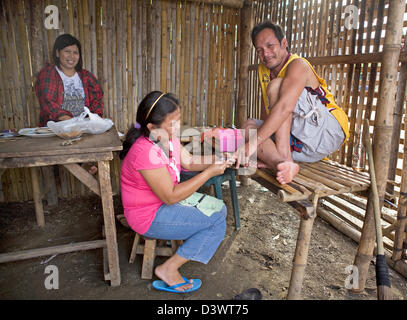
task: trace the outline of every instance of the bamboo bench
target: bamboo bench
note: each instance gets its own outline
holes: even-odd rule
[[[283,202],[288,202],[299,211],[301,218],[294,257],[290,283],[288,293],[288,299],[300,299],[302,286],[313,224],[316,215],[319,199],[333,195],[340,195],[346,193],[354,193],[365,192],[369,189],[370,183],[370,176],[366,173],[358,172],[350,168],[332,161],[321,160],[315,163],[299,163],[300,167],[299,173],[290,184],[282,185],[275,179],[275,172],[269,169],[258,169],[252,178],[271,191],[277,194],[278,198]]]

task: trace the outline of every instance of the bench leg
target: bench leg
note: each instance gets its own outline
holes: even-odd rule
[[[293,266],[291,276],[287,299],[290,300],[296,300],[301,299],[301,292],[307,261],[309,247],[313,225],[315,219],[316,213],[316,207],[318,199],[314,199],[314,213],[307,219],[302,216],[301,217],[297,240],[296,248],[293,262]]]

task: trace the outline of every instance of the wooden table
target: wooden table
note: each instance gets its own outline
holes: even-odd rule
[[[103,248],[107,252],[108,272],[105,272],[105,280],[110,280],[112,286],[119,286],[121,281],[118,255],[118,251],[114,213],[109,161],[113,159],[113,152],[122,150],[122,146],[115,127],[113,127],[108,131],[99,135],[84,134],[80,140],[74,142],[70,145],[62,145],[64,140],[56,136],[40,138],[20,137],[7,141],[3,141],[0,145],[0,173],[9,168],[29,167],[31,176],[37,223],[40,227],[44,226],[45,222],[38,175],[38,166],[62,165],[84,184],[101,197],[103,210],[105,239],[83,242],[52,247],[0,254],[0,263],[20,260],[47,255],[99,248]],[[98,162],[98,180],[78,164],[88,162]]]

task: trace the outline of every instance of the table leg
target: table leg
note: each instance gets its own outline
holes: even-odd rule
[[[40,189],[39,182],[38,167],[31,167],[30,170],[31,177],[32,183],[33,194],[33,198],[35,206],[35,210],[37,223],[39,227],[43,227],[45,225],[45,221],[43,207]]]
[[[98,161],[98,170],[100,189],[103,209],[103,213],[106,237],[106,242],[108,259],[110,278],[112,286],[116,286],[120,285],[121,281],[119,262],[118,253],[118,249],[116,231],[114,216],[113,200],[111,184],[110,177],[110,168],[109,161]]]

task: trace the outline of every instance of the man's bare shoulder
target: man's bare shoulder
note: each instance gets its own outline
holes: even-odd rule
[[[301,73],[301,74],[305,72],[312,71],[310,67],[304,59],[294,59],[287,67],[286,74],[294,74]]]
[[[294,59],[287,67],[287,68],[285,76],[287,78],[295,78],[300,79],[300,78],[304,80],[306,86],[317,87],[319,83],[318,80],[315,75],[309,64],[303,59]]]

